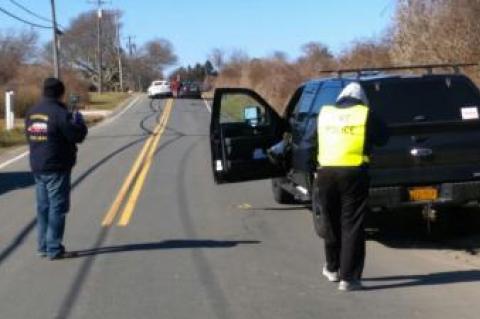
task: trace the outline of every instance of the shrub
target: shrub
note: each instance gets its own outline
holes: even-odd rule
[[[24,65],[19,70],[14,80],[10,81],[8,85],[0,86],[0,102],[2,107],[0,109],[0,116],[4,118],[4,105],[5,91],[12,88],[15,92],[15,113],[17,117],[23,117],[29,108],[37,102],[41,96],[41,90],[44,79],[51,75],[51,67],[43,65]],[[67,70],[63,70],[62,78],[66,87],[66,100],[70,94],[74,93],[80,96],[81,104],[84,105],[89,102],[88,85],[85,81],[81,80],[79,74],[73,71]]]
[[[25,143],[27,141],[26,140],[23,128],[16,128],[10,131],[4,131],[1,127],[0,130],[0,147],[8,147]]]

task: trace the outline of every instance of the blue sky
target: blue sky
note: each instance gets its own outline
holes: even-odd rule
[[[286,52],[291,59],[299,55],[301,45],[310,41],[320,41],[329,46],[335,54],[342,51],[352,40],[369,38],[380,35],[390,22],[395,6],[395,0],[262,0],[145,0],[112,0],[104,7],[121,9],[124,13],[124,23],[123,36],[132,35],[139,44],[155,37],[166,38],[172,42],[179,57],[179,64],[187,64],[205,60],[212,48],[221,48],[226,50],[239,49],[245,50],[252,57],[266,56],[277,50]],[[56,0],[59,24],[67,25],[71,19],[81,12],[94,7],[85,0]],[[50,13],[49,0],[15,0],[37,13],[48,17]],[[0,0],[0,7],[8,10],[20,16],[39,23],[43,23],[14,6],[9,0]],[[0,30],[15,28],[21,28],[22,24],[0,13]],[[47,41],[51,33],[47,31],[40,31],[41,39]]]

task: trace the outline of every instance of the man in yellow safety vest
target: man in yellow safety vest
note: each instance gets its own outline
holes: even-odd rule
[[[372,145],[382,146],[388,141],[388,132],[383,122],[369,109],[366,95],[359,83],[353,82],[345,87],[338,97],[336,104],[323,106],[318,117],[318,163],[317,180],[319,205],[325,230],[324,236],[326,261],[322,271],[323,275],[333,282],[340,281],[338,289],[345,291],[362,289],[361,278],[364,266],[365,254],[364,218],[366,213],[369,188],[369,176],[368,171],[369,155]]]

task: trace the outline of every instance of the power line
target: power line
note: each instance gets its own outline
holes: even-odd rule
[[[37,18],[46,22],[51,23],[52,23],[51,19],[49,19],[39,15],[36,13],[32,11],[25,6],[14,0],[10,0],[10,2],[24,11]]]
[[[31,26],[32,27],[46,29],[52,29],[52,27],[38,24],[24,19],[15,15],[1,7],[0,6],[0,11],[14,19]]]
[[[40,15],[29,9],[25,6],[18,2],[14,0],[10,0],[11,4],[12,3],[24,11],[37,18],[46,22],[51,23],[52,23],[52,20],[48,18],[46,18]],[[62,29],[66,29],[63,26],[57,23],[57,30],[60,26]]]

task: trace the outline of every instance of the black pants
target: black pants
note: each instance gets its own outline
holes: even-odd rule
[[[322,213],[322,220],[326,229],[324,241],[327,267],[328,271],[339,271],[340,280],[360,280],[364,267],[365,253],[365,244],[364,221],[367,210],[367,205],[369,185],[369,176],[367,170],[363,168],[323,168],[318,171],[318,196]]]

